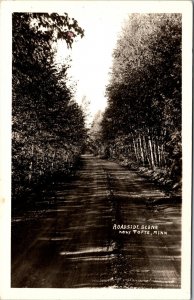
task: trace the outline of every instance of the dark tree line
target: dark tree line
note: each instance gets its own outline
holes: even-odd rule
[[[113,53],[113,63],[111,71],[111,78],[106,90],[106,94],[108,99],[108,107],[105,112],[101,125],[101,138],[103,150],[107,157],[116,158],[121,160],[123,164],[130,166],[135,166],[155,170],[155,175],[163,184],[172,187],[180,187],[182,158],[181,131],[182,122],[181,117],[181,63],[181,39],[182,33],[181,18],[181,14],[131,14],[125,23],[117,42],[116,48]]]
[[[86,133],[84,127],[84,118],[81,110],[73,100],[73,92],[67,85],[67,71],[70,66],[68,62],[60,69],[54,64],[54,57],[55,51],[53,46],[59,38],[65,40],[68,47],[72,47],[72,43],[77,36],[83,37],[84,33],[83,29],[79,27],[77,21],[70,18],[67,14],[59,15],[54,13],[50,14],[24,13],[14,13],[13,16],[12,72],[13,77],[12,86],[12,182],[12,188],[13,198],[28,190],[31,185],[39,183],[49,176],[57,172],[61,172],[66,174],[70,173],[82,150]]]

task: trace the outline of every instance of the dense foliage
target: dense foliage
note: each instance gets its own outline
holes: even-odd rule
[[[102,128],[102,146],[106,157],[116,158],[121,160],[123,164],[133,167],[141,167],[141,170],[155,170],[156,177],[165,185],[171,188],[180,187],[181,175],[181,124],[181,30],[181,14],[131,14],[125,24],[117,42],[117,46],[113,54],[113,62],[110,81],[106,91],[108,102],[108,107],[106,110],[101,124]]]
[[[12,70],[13,76],[12,89],[12,131],[13,135],[12,144],[12,192],[14,198],[27,190],[33,185],[41,182],[56,172],[69,173],[76,162],[81,152],[85,137],[84,120],[82,112],[76,103],[72,99],[72,92],[67,86],[67,71],[69,67],[68,62],[59,70],[54,63],[54,57],[55,51],[53,46],[59,38],[65,40],[68,47],[72,47],[73,40],[78,36],[83,37],[84,33],[82,29],[78,25],[76,20],[69,18],[67,14],[61,16],[57,14],[13,13],[13,51]]]

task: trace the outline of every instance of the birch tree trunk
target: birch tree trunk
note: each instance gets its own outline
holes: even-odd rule
[[[133,142],[134,150],[137,162],[139,162],[137,151],[137,148],[136,147],[134,138],[133,137]]]
[[[145,166],[145,159],[142,145],[141,137],[139,134],[139,142],[141,155],[143,166]]]
[[[152,143],[150,136],[148,136],[148,140],[150,151],[151,163],[151,167],[154,168],[155,167],[154,158],[153,152]]]

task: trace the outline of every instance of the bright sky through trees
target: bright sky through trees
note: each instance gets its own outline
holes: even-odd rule
[[[76,7],[66,8],[66,10],[71,18],[72,15],[77,20],[79,25],[85,30],[85,37],[75,42],[72,49],[68,50],[63,42],[59,42],[58,45],[57,61],[59,62],[63,60],[67,54],[71,54],[72,59],[71,66],[69,73],[77,83],[76,100],[80,105],[84,95],[89,103],[87,123],[91,122],[93,117],[98,110],[102,110],[106,107],[105,88],[108,82],[108,73],[109,73],[112,61],[112,51],[116,43],[118,34],[121,30],[122,24],[127,15],[125,7],[120,8],[113,6],[113,9],[110,5],[99,5],[95,1],[93,4],[82,6],[77,3]]]

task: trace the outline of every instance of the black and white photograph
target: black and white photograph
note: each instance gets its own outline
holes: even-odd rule
[[[9,149],[6,181],[8,193],[2,194],[2,203],[9,207],[6,213],[3,205],[2,215],[6,215],[7,230],[2,231],[8,240],[7,249],[1,250],[1,258],[7,252],[10,269],[4,273],[9,275],[9,291],[1,299],[84,299],[84,293],[88,292],[89,299],[139,299],[184,299],[190,299],[191,237],[191,94],[191,47],[192,1],[158,1],[154,4],[148,1],[90,1],[41,1],[17,1],[14,5],[9,7],[9,37],[10,82],[5,111],[10,119],[7,131]]]

